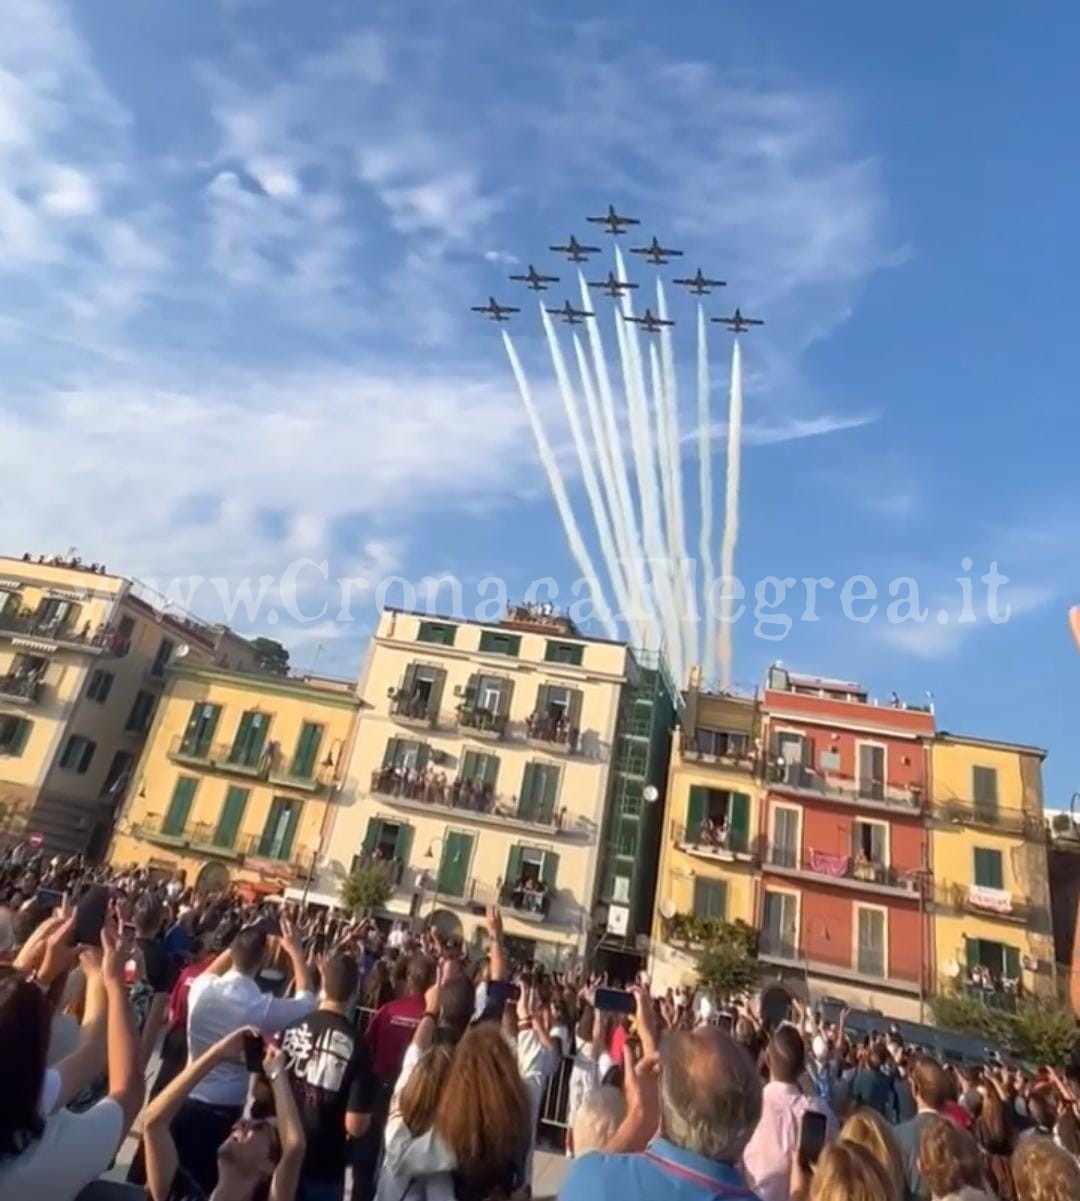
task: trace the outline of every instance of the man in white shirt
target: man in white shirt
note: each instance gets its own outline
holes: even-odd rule
[[[277,998],[261,991],[255,979],[267,954],[267,929],[261,922],[240,930],[229,947],[203,974],[195,978],[190,986],[187,1023],[189,1064],[227,1035],[244,1026],[253,1026],[267,1038],[311,1012],[317,1003],[310,971],[294,928],[284,919],[281,924],[280,946],[291,962],[295,989],[292,998]],[[175,1119],[172,1131],[184,1167],[209,1196],[217,1181],[217,1150],[240,1116],[247,1094],[248,1074],[243,1062],[223,1062],[207,1074],[194,1088]]]

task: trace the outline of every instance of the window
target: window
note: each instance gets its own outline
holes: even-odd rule
[[[975,847],[974,852],[974,882],[977,887],[1000,890],[1004,889],[1003,856],[1001,850]]]
[[[885,932],[886,928],[886,913],[883,909],[860,906],[856,906],[857,935],[856,970],[862,974],[882,978],[886,976]]]
[[[772,812],[773,827],[769,861],[776,866],[794,868],[799,865],[801,848],[800,811],[788,806],[775,805]]]
[[[446,834],[437,877],[436,887],[438,892],[450,897],[462,897],[466,896],[474,839],[472,835],[457,831],[451,831]]]
[[[92,673],[87,690],[87,698],[101,704],[105,703],[111,690],[114,679],[114,674],[103,669],[97,669]]]
[[[290,775],[298,779],[311,779],[314,774],[318,753],[325,729],[321,724],[306,722],[302,726],[290,770]]]
[[[60,767],[81,774],[85,774],[89,767],[96,749],[96,743],[80,735],[71,735],[64,748],[60,761]]]
[[[695,732],[694,745],[699,753],[717,757],[743,757],[749,752],[749,737],[747,733],[700,727]]]
[[[725,881],[708,879],[697,877],[694,883],[693,906],[693,916],[701,919],[724,920],[726,915],[727,885]]]
[[[117,627],[117,634],[122,639],[130,641],[135,629],[135,620],[129,615],[125,615],[120,620]]]
[[[687,819],[686,841],[691,844],[743,853],[749,849],[749,795],[699,786],[691,786],[690,791]]]
[[[794,787],[799,787],[806,783],[806,773],[803,760],[809,752],[804,737],[801,733],[790,731],[782,731],[777,734],[776,752],[782,766],[781,777],[786,783]]]
[[[764,953],[787,959],[795,959],[797,955],[797,897],[791,893],[766,890],[764,894],[762,943],[761,949]]]
[[[177,780],[167,813],[162,828],[162,834],[179,836],[184,833],[199,781],[195,777],[180,776]]]
[[[971,977],[974,973],[974,969],[983,968],[989,972],[989,980],[984,973],[978,973],[978,979],[992,988],[999,987],[1003,980],[1016,981],[1021,980],[1021,954],[1019,948],[987,939],[965,938],[966,964]]]
[[[555,804],[559,781],[559,769],[553,765],[534,763],[528,763],[525,768],[517,816],[525,820],[546,824],[554,822]]]
[[[101,796],[113,798],[118,797],[124,792],[130,779],[131,771],[134,761],[134,756],[125,751],[118,751],[114,755],[102,786]]]
[[[883,822],[856,819],[853,826],[853,858],[857,876],[860,868],[871,867],[885,868],[888,863],[888,825]]]
[[[125,725],[125,731],[136,733],[144,733],[149,726],[155,706],[156,699],[154,694],[141,689],[137,694]]]
[[[450,624],[426,621],[421,621],[416,640],[423,642],[449,646],[453,646],[456,634],[456,627]]]
[[[162,638],[150,669],[150,675],[159,678],[164,675],[165,668],[171,656],[174,646],[173,640],[167,638]]]
[[[534,847],[518,845],[511,847],[506,868],[505,883],[508,903],[516,910],[528,913],[544,915],[548,913],[551,893],[555,888],[559,856],[555,853]]]
[[[229,756],[229,762],[237,766],[248,767],[257,767],[261,759],[270,722],[269,714],[254,710],[243,713]]]
[[[546,644],[545,653],[545,661],[573,665],[582,666],[584,648],[579,645],[548,640]]]
[[[434,721],[438,716],[446,673],[443,669],[429,665],[412,663],[407,668],[400,688],[393,694],[390,711],[396,716],[425,721]]]
[[[858,790],[860,796],[868,799],[883,800],[885,795],[885,747],[873,744],[860,743],[858,749]]]
[[[404,770],[422,771],[427,763],[430,750],[427,744],[417,740],[389,739],[384,756],[383,767]]]
[[[0,756],[17,757],[21,755],[26,744],[33,722],[23,718],[6,715],[0,715]]]
[[[409,825],[380,818],[373,818],[369,821],[363,845],[363,856],[378,862],[407,864],[409,860],[414,829]]]
[[[291,856],[302,805],[300,801],[286,798],[274,797],[257,852],[260,857],[282,860],[287,860]]]
[[[249,790],[238,786],[230,786],[227,790],[221,813],[213,837],[213,845],[229,849],[233,847],[249,797]]]
[[[499,768],[499,760],[496,755],[467,750],[462,759],[458,778],[463,782],[467,781],[473,784],[485,786],[490,790],[494,790]]]
[[[184,755],[201,759],[209,756],[221,711],[221,706],[197,701],[193,706],[181,743],[180,750]]]
[[[977,819],[993,821],[997,817],[998,803],[998,783],[997,772],[995,768],[975,765],[972,770],[972,785],[975,815]]]
[[[70,630],[76,624],[80,606],[73,602],[56,598],[46,598],[41,601],[35,615],[36,624],[41,632],[56,634],[62,634]]]
[[[622,816],[617,819],[614,828],[614,835],[612,840],[617,854],[629,857],[635,857],[638,849],[639,823],[637,817]]]
[[[613,875],[610,894],[612,903],[626,905],[630,904],[631,882],[631,876],[629,871],[616,869]]]
[[[479,646],[479,650],[484,653],[497,654],[511,656],[519,656],[521,636],[499,633],[494,631],[486,630],[481,632]]]

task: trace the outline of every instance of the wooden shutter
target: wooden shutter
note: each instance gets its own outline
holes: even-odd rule
[[[708,789],[701,786],[691,786],[690,791],[687,818],[686,840],[690,843],[697,842],[708,811]]]
[[[290,808],[284,837],[280,852],[280,858],[288,859],[292,853],[295,837],[303,807],[300,802],[289,802]]]
[[[518,882],[521,872],[521,866],[523,854],[522,847],[517,844],[511,847],[508,859],[506,878],[504,882],[512,889]]]
[[[981,963],[980,956],[980,944],[978,939],[968,937],[965,941],[966,964],[969,971]]]
[[[559,781],[559,771],[555,766],[545,765],[542,769],[542,781],[541,820],[548,822],[553,820]]]
[[[293,777],[307,779],[313,775],[319,749],[325,728],[320,723],[304,722],[301,731],[290,772]]]
[[[439,668],[432,671],[432,682],[429,705],[429,712],[433,719],[437,719],[440,712],[447,674],[444,669]]]
[[[498,716],[507,717],[510,711],[514,687],[513,679],[503,678],[500,682],[500,688],[498,710]]]
[[[387,743],[382,764],[383,768],[388,768],[396,765],[400,740],[396,738],[390,738]]]
[[[431,751],[429,744],[422,742],[415,743],[417,747],[416,770],[421,773],[425,768],[429,760]]]
[[[521,790],[518,807],[518,814],[523,818],[531,818],[534,810],[534,795],[537,790],[537,772],[539,765],[530,762],[526,764],[523,775]]]
[[[580,690],[572,688],[569,692],[568,721],[572,729],[580,730],[581,726],[582,698],[582,694]]]
[[[554,890],[556,882],[559,860],[559,855],[552,851],[546,851],[541,866],[541,877],[544,883],[549,889]]]
[[[249,790],[235,786],[229,786],[214,837],[215,845],[230,848],[234,846],[236,838],[249,795]]]
[[[998,889],[1003,889],[1003,858],[1000,852],[992,849],[982,848],[975,848],[974,854],[975,886]]]
[[[749,847],[750,807],[750,799],[747,794],[737,793],[731,793],[730,797],[728,823],[729,839],[729,846],[732,851],[739,852],[746,852]]]
[[[974,766],[972,770],[973,776],[973,798],[976,805],[991,807],[996,805],[998,800],[998,782],[996,769],[983,766]]]
[[[175,835],[181,835],[185,829],[197,786],[198,782],[195,778],[182,776],[177,781],[163,828],[164,833]]]
[[[548,708],[549,685],[541,685],[538,690],[536,708],[536,714],[542,717],[547,715]]]
[[[8,753],[14,757],[21,755],[26,745],[33,724],[30,720],[22,718],[15,718],[14,731],[8,745]]]
[[[369,819],[365,836],[362,847],[364,853],[370,855],[374,852],[379,840],[383,823],[382,819],[376,818]]]
[[[407,824],[401,824],[398,828],[398,832],[395,844],[394,858],[403,865],[407,865],[410,858],[413,835],[413,828]]]
[[[402,690],[406,698],[412,694],[415,682],[416,670],[416,663],[410,663],[407,667],[403,679]]]
[[[726,882],[697,877],[694,883],[693,914],[697,918],[716,920],[723,920],[726,913]]]
[[[474,709],[478,700],[479,673],[473,673],[467,682],[462,700],[462,706],[467,709]]]
[[[1017,980],[1021,979],[1021,961],[1019,949],[1013,946],[1004,946],[1004,969],[1006,977],[1010,979]]]

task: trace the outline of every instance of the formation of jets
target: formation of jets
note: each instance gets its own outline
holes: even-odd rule
[[[585,318],[594,317],[594,312],[574,308],[568,300],[563,306],[556,308],[547,308],[546,312],[554,316],[560,316],[566,324],[574,325],[582,323]]]
[[[610,203],[606,213],[585,218],[589,223],[603,227],[605,232],[615,236],[625,233],[629,228],[640,225],[639,219],[618,213]],[[672,258],[684,256],[682,250],[662,246],[655,235],[648,245],[631,248],[631,252],[658,266],[667,265]],[[564,255],[571,262],[582,263],[601,251],[600,247],[581,244],[572,233],[565,244],[549,246],[551,251]],[[711,294],[713,290],[726,286],[726,281],[707,277],[699,267],[694,275],[672,281],[698,296]],[[509,275],[510,280],[523,284],[535,292],[546,291],[549,285],[559,282],[559,276],[541,274],[530,262],[526,273]],[[638,288],[638,284],[617,278],[610,270],[605,280],[588,281],[588,286],[602,291],[615,300],[628,291]],[[516,307],[503,305],[490,296],[488,305],[473,306],[472,311],[486,316],[495,322],[504,322],[522,310]],[[624,314],[625,319],[651,334],[674,325],[674,321],[656,316],[647,307],[642,317]],[[731,316],[710,318],[737,334],[764,324],[763,320],[745,317],[737,307]],[[596,316],[593,312],[576,308],[567,300],[560,308],[546,308],[546,312],[572,325],[580,324],[587,318]]]

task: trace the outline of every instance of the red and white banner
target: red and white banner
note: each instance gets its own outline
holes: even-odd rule
[[[1012,898],[1010,893],[1004,890],[979,886],[971,886],[968,891],[969,902],[972,906],[997,913],[1010,913],[1012,909]]]
[[[849,874],[850,862],[850,856],[826,854],[812,849],[808,852],[808,865],[813,872],[840,878],[845,877]]]

